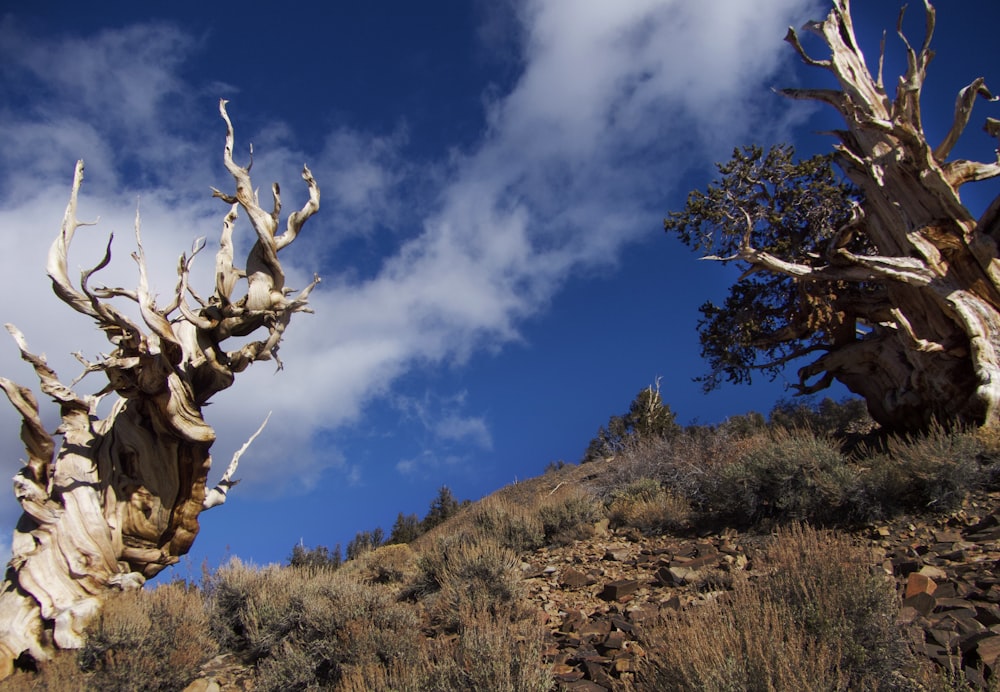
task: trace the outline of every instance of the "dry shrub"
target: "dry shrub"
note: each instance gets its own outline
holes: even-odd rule
[[[314,567],[299,567],[288,570],[273,566],[260,569],[245,564],[236,557],[206,579],[206,588],[209,594],[213,613],[212,622],[217,640],[226,648],[249,656],[253,661],[272,655],[281,639],[294,628],[296,615],[287,607],[299,591],[299,585],[321,571]]]
[[[803,520],[822,522],[839,519],[855,485],[856,471],[850,467],[832,439],[816,435],[808,430],[788,431],[779,429],[772,432],[766,441],[756,443],[739,459],[722,468],[709,492],[709,506],[719,515],[746,524],[765,518]]]
[[[456,637],[438,639],[430,647],[420,689],[462,692],[469,690],[489,690],[497,692],[546,692],[552,689],[553,681],[549,667],[543,661],[544,629],[529,618],[512,622],[503,622],[482,614],[465,621]]]
[[[789,430],[802,429],[812,430],[820,435],[844,438],[854,435],[862,435],[870,432],[878,426],[868,412],[864,399],[856,398],[847,398],[837,401],[827,397],[817,404],[807,399],[798,398],[778,402],[771,411],[770,422],[772,428],[781,427]]]
[[[796,525],[779,531],[763,559],[770,574],[755,583],[745,579],[736,582],[733,592],[716,604],[696,608],[677,617],[665,617],[646,634],[651,653],[641,674],[649,690],[804,690],[907,689],[907,681],[897,672],[910,661],[904,636],[894,623],[898,605],[891,581],[871,569],[876,561],[874,555],[845,536]]]
[[[90,687],[103,690],[181,690],[197,676],[200,665],[216,654],[218,647],[210,632],[208,616],[202,596],[196,591],[178,583],[161,585],[150,591],[130,591],[115,595],[105,603],[99,615],[87,628],[85,645],[78,655],[81,668],[90,672]]]
[[[417,558],[418,574],[408,589],[408,595],[422,599],[440,636],[425,642],[420,665],[409,667],[407,674],[396,678],[395,687],[386,686],[364,671],[358,669],[350,690],[384,689],[455,690],[484,689],[513,692],[523,690],[540,692],[551,689],[552,679],[543,661],[544,630],[536,620],[536,610],[526,600],[521,563],[517,553],[491,534],[479,529],[438,539]],[[504,502],[491,503],[482,516],[493,517],[521,516],[508,511],[514,507]]]
[[[902,438],[893,438],[883,441],[881,449],[875,450],[864,448],[859,453],[860,472],[850,499],[850,515],[863,521],[877,520],[901,511],[946,511],[956,508],[972,490],[993,485],[1000,468],[989,451],[994,433],[990,431],[948,431],[939,426],[933,426],[926,434]]]
[[[341,692],[369,692],[373,690],[392,690],[396,692],[465,692],[469,690],[489,690],[493,692],[549,692],[553,684],[549,666],[543,664],[544,629],[531,621],[500,622],[484,614],[474,619],[463,623],[460,632],[430,640],[424,640],[419,661],[405,665],[385,666],[357,665],[347,669],[335,689]]]
[[[595,490],[607,502],[617,492],[642,479],[655,479],[677,496],[682,498],[694,507],[706,508],[717,495],[716,489],[723,470],[766,442],[768,438],[766,431],[736,432],[736,428],[724,425],[716,429],[692,428],[673,438],[640,438],[629,443],[612,463],[612,467],[597,480]]]
[[[529,611],[524,601],[523,575],[518,555],[509,548],[501,545],[491,536],[478,533],[468,533],[440,539],[418,558],[418,574],[406,592],[410,595],[425,599],[429,597],[432,615],[435,621],[449,631],[459,631],[463,622],[486,615],[495,619],[512,622],[522,618]]]
[[[793,520],[830,524],[879,520],[902,511],[945,511],[956,508],[972,489],[1000,487],[1000,427],[974,431],[948,430],[935,424],[923,435],[884,439],[874,448],[853,442],[850,453],[843,453],[844,440],[813,430],[812,426],[787,428],[777,425],[768,429],[738,419],[715,428],[692,427],[674,438],[645,438],[631,441],[593,482],[593,487],[608,505],[632,492],[630,485],[652,479],[702,516],[749,525],[764,520],[784,521]],[[854,420],[857,406],[825,402],[814,416],[824,431],[838,421]],[[655,507],[640,507],[645,501],[637,500],[635,510],[617,506],[615,520],[623,524],[648,521],[642,515],[650,511],[649,524],[655,524]],[[798,415],[809,408],[788,409]]]
[[[799,525],[793,525],[779,531],[767,554],[772,573],[759,587],[769,599],[789,604],[810,635],[822,639],[840,642],[842,665],[853,681],[875,680],[884,684],[894,679],[893,673],[907,658],[906,642],[895,623],[898,605],[894,584],[880,569],[881,557],[869,548],[861,546],[844,534],[817,530]]]
[[[607,510],[611,525],[615,527],[632,527],[644,532],[659,532],[680,529],[686,525],[691,515],[691,505],[676,493],[666,489],[655,479],[640,479],[612,493],[612,497]]]
[[[534,550],[544,545],[545,535],[543,526],[536,509],[517,504],[503,496],[495,495],[484,499],[471,509],[469,517],[470,524],[479,533],[492,538],[501,545],[520,553]]]
[[[416,573],[416,556],[412,549],[406,544],[388,544],[365,553],[353,560],[347,562],[340,568],[346,575],[365,583],[396,584],[405,582],[411,579]]]
[[[839,669],[839,655],[825,642],[818,642],[806,635],[783,605],[755,598],[748,588],[738,588],[725,605],[699,608],[676,619],[665,619],[656,631],[649,635],[648,657],[639,677],[643,688],[670,691],[736,692],[743,690],[769,690],[795,692],[802,690],[846,690],[846,679]]]
[[[68,690],[83,690],[90,689],[89,680],[91,675],[79,669],[77,651],[57,651],[51,659],[40,664],[37,672],[20,671],[0,682],[0,689],[4,692],[64,692]]]
[[[390,678],[405,666],[414,665],[420,660],[419,622],[411,607],[396,602],[390,587],[380,584],[362,584],[341,571],[280,568],[273,566],[260,570],[250,568],[235,560],[211,576],[210,585],[216,618],[232,648],[257,660],[255,687],[262,690],[336,688],[344,676],[358,668],[367,669],[382,668],[382,674]]]
[[[537,510],[547,544],[566,544],[594,535],[595,523],[604,517],[603,506],[599,499],[586,488],[575,484],[563,487],[540,503]]]
[[[994,424],[990,424],[977,429],[975,435],[978,442],[982,449],[983,454],[987,460],[992,461],[1000,458],[1000,425]]]
[[[983,467],[982,472],[983,476],[982,483],[988,490],[1000,490],[1000,425],[988,425],[976,430],[976,438],[982,450],[979,458]]]

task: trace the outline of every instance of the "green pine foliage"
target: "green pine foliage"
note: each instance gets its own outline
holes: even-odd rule
[[[443,485],[439,490],[437,495],[430,505],[429,511],[422,521],[421,526],[423,532],[426,532],[439,525],[456,514],[465,504],[458,501],[447,486]]]
[[[390,544],[406,544],[416,540],[424,531],[419,518],[416,514],[412,514],[405,515],[400,511],[391,530],[389,538],[387,542]]]
[[[301,542],[294,546],[287,560],[287,564],[291,567],[321,568],[336,569],[342,564],[341,545],[337,543],[332,551],[325,546],[320,545],[314,548],[308,548]]]
[[[377,527],[370,531],[360,531],[355,536],[348,544],[347,549],[347,560],[353,560],[383,545],[384,541],[384,531],[381,527]]]
[[[806,266],[819,266],[826,261],[825,250],[833,235],[849,220],[853,203],[860,193],[835,171],[833,155],[818,156],[796,162],[793,147],[781,144],[766,151],[756,145],[735,149],[731,160],[717,166],[720,176],[703,191],[690,192],[685,209],[670,213],[664,222],[665,231],[692,249],[725,263],[734,262],[745,272],[750,265],[739,257],[744,245]],[[861,283],[854,285],[798,284],[789,276],[768,272],[746,273],[731,288],[722,306],[709,301],[702,305],[698,331],[709,373],[697,378],[708,392],[725,382],[750,384],[756,372],[774,379],[789,361],[818,351],[832,343],[854,338],[852,322],[849,334],[844,335],[844,321],[836,308],[843,302],[874,299],[876,289]],[[857,254],[870,254],[870,245],[864,235],[846,240],[848,249]]]
[[[590,442],[582,460],[584,463],[613,457],[619,454],[628,446],[642,439],[661,438],[670,438],[680,433],[681,427],[676,421],[676,416],[667,404],[662,401],[658,379],[655,384],[641,390],[630,404],[629,411],[623,415],[610,417],[607,425],[600,428],[596,437]]]

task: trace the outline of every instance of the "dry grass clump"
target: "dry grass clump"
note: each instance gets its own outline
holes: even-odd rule
[[[469,521],[472,531],[482,536],[489,537],[500,545],[519,553],[528,552],[548,544],[564,544],[593,535],[595,523],[605,516],[602,504],[592,491],[575,483],[560,486],[553,492],[528,504],[519,504],[501,494],[483,500],[470,511]]]
[[[649,478],[644,478],[633,482],[620,489],[613,491],[607,509],[608,516],[613,528],[632,527],[647,533],[677,530],[686,526],[691,515],[690,503],[678,494],[663,487],[659,481]]]
[[[416,555],[408,544],[388,544],[367,552],[356,558],[345,563],[340,569],[344,574],[364,583],[391,584],[400,584],[410,580],[416,573]]]
[[[807,430],[791,431],[776,429],[766,441],[757,443],[737,460],[720,469],[714,482],[707,489],[709,503],[716,513],[742,524],[748,524],[764,518],[773,518],[824,522],[837,517],[846,501],[853,483],[854,473],[841,453],[838,444],[830,438],[818,436]]]
[[[379,584],[362,584],[339,571],[277,568],[252,569],[235,560],[212,575],[210,589],[216,619],[220,624],[220,635],[232,649],[257,661],[255,688],[265,690],[336,688],[345,676],[357,676],[356,669],[369,670],[379,669],[379,674],[391,679],[421,660],[419,621],[412,608],[396,602],[389,587]]]
[[[408,595],[429,601],[433,619],[448,631],[458,631],[464,621],[485,614],[497,620],[516,621],[528,613],[524,599],[523,575],[518,554],[501,544],[489,535],[473,532],[443,537],[421,554],[417,561],[418,574],[407,590]]]
[[[796,525],[779,530],[763,558],[768,574],[757,581],[739,580],[728,597],[714,604],[695,608],[679,616],[664,618],[646,634],[650,654],[641,677],[650,690],[806,690],[908,689],[908,682],[897,672],[910,661],[903,633],[893,624],[898,607],[892,582],[872,568],[876,561],[871,552],[839,534]]]
[[[256,570],[235,560],[210,578],[209,592],[221,626],[219,633],[231,649],[256,662],[255,688],[262,690],[398,690],[402,691],[488,689],[505,690],[548,690],[552,681],[542,659],[543,632],[525,598],[518,555],[489,536],[469,531],[441,538],[416,558],[407,546],[385,546],[336,571],[270,567]],[[398,584],[402,578],[411,582],[403,591],[413,602],[398,599]]]
[[[462,692],[469,690],[489,690],[493,692],[548,692],[554,685],[549,666],[543,662],[544,629],[531,619],[526,618],[512,622],[500,621],[481,613],[464,622],[456,637],[441,638],[431,643],[421,689]]]
[[[870,470],[862,481],[862,487],[868,497],[877,495],[887,511],[910,508],[944,511],[956,508],[972,489],[989,484],[991,458],[983,458],[986,449],[981,438],[973,431],[947,431],[939,426],[933,426],[927,434],[906,438],[890,438],[883,453],[872,452],[864,462]]]
[[[97,617],[87,628],[85,647],[79,651],[79,666],[89,672],[87,688],[105,690],[181,690],[197,676],[200,665],[215,655],[219,647],[211,635],[208,616],[201,593],[181,584],[171,583],[149,590],[123,592],[108,600]]]
[[[629,445],[595,482],[617,524],[651,530],[675,530],[682,527],[685,503],[698,518],[749,526],[763,522],[807,521],[827,525],[876,521],[904,511],[947,511],[956,508],[973,489],[1000,485],[1000,432],[948,430],[936,425],[924,434],[901,438],[882,438],[869,446],[853,444],[851,453],[843,453],[844,440],[805,427],[789,429],[777,425],[765,430],[752,426],[739,435],[733,431],[743,428],[724,425],[717,428],[691,428],[675,438],[640,439]],[[680,513],[677,520],[656,528],[656,513],[663,512],[666,520],[674,510]],[[664,489],[661,508],[649,500],[655,482]]]
[[[529,552],[544,545],[545,539],[544,527],[535,507],[529,507],[514,502],[502,495],[496,495],[486,498],[473,507],[468,515],[471,527],[482,535],[491,537],[500,545],[518,552]]]
[[[735,432],[730,426],[724,425],[716,429],[690,428],[672,438],[653,437],[639,438],[630,442],[611,463],[611,470],[601,475],[597,488],[598,494],[608,500],[615,491],[644,479],[654,479],[695,506],[707,506],[708,496],[722,470],[740,459],[767,440],[767,433],[754,429],[746,434]]]
[[[0,681],[0,689],[4,692],[63,692],[67,690],[87,690],[89,674],[79,669],[77,651],[57,651],[53,658],[41,664],[37,672],[25,671],[16,671],[12,676]]]
[[[602,503],[590,490],[579,485],[574,484],[562,487],[546,498],[538,505],[537,510],[547,544],[567,544],[577,540],[593,536],[596,522],[605,516]]]
[[[427,644],[421,675],[422,690],[449,690],[487,689],[514,692],[522,690],[550,690],[552,678],[542,659],[544,630],[536,620],[536,611],[526,600],[520,557],[509,547],[501,544],[492,534],[473,531],[439,539],[418,558],[419,573],[407,593],[421,599],[441,635]]]

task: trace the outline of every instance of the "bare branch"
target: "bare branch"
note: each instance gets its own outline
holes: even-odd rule
[[[953,123],[947,135],[938,147],[934,149],[933,155],[937,161],[942,163],[946,160],[952,149],[965,129],[970,119],[973,106],[977,96],[981,96],[990,102],[998,100],[985,85],[985,78],[979,77],[960,91],[956,99],[954,118]]]
[[[81,282],[81,288],[83,292],[90,300],[96,314],[101,312],[101,305],[97,296],[90,291],[88,285],[89,280],[92,275],[106,267],[110,263],[111,257],[111,248],[115,234],[111,233],[109,236],[104,255],[100,262],[93,269],[82,271]]]
[[[883,30],[882,38],[880,42],[880,48],[878,64],[878,68],[876,82],[877,86],[882,90],[884,87],[883,76],[885,52],[886,40],[886,32]]]
[[[904,334],[914,349],[924,352],[938,352],[946,350],[941,344],[931,342],[917,336],[910,322],[900,309],[896,308],[892,308],[891,313],[902,334]]]
[[[226,142],[224,152],[224,164],[236,183],[236,196],[228,196],[221,193],[214,194],[231,204],[237,202],[242,206],[247,213],[253,226],[259,237],[263,235],[273,240],[277,225],[277,217],[275,213],[267,213],[260,207],[249,176],[249,168],[242,168],[233,161],[234,137],[234,130],[226,109],[227,100],[221,99],[219,105],[219,109],[227,127]],[[275,204],[280,210],[280,199],[275,199]]]
[[[288,218],[286,230],[282,235],[275,239],[277,250],[281,250],[295,240],[303,225],[308,219],[318,211],[320,203],[320,190],[309,168],[304,165],[301,178],[308,184],[309,198],[301,210],[291,213]]]
[[[11,403],[21,416],[22,420],[21,437],[28,455],[27,466],[31,473],[31,480],[44,488],[49,480],[49,468],[55,452],[55,441],[45,428],[41,421],[37,402],[31,390],[16,384],[6,378],[0,377],[0,388],[4,391]]]
[[[965,160],[955,160],[942,166],[945,181],[955,189],[966,183],[989,179],[1000,175],[1000,162],[994,163],[983,163]]]
[[[210,509],[225,503],[229,489],[238,484],[240,480],[231,480],[236,471],[240,458],[245,453],[256,438],[261,434],[271,415],[270,411],[265,419],[256,431],[233,456],[219,483],[214,488],[207,492],[203,504],[203,509]]]
[[[816,60],[812,58],[805,52],[797,33],[793,27],[789,27],[784,40],[792,45],[805,63],[811,66],[827,69],[831,68],[831,61],[827,60]],[[815,30],[815,25],[807,25],[808,28]]]
[[[739,259],[753,265],[743,276],[748,275],[755,267],[807,281],[841,281],[858,282],[878,280],[891,280],[917,286],[928,285],[936,278],[921,259],[907,257],[892,257],[855,255],[844,248],[836,249],[833,254],[836,258],[843,260],[847,266],[826,265],[819,267],[784,260],[768,252],[750,247],[745,234],[740,252],[728,257],[706,256],[701,259],[726,262]]]
[[[280,189],[277,184],[272,186],[273,206],[271,213],[266,212],[260,207],[257,195],[253,192],[248,168],[241,168],[232,159],[234,140],[233,127],[226,110],[226,100],[220,100],[220,112],[227,125],[225,164],[236,183],[236,197],[230,197],[216,191],[215,196],[220,197],[231,203],[238,202],[246,212],[257,236],[257,241],[252,248],[247,259],[246,270],[249,286],[245,308],[253,312],[270,310],[283,301],[285,276],[277,255],[279,251],[295,240],[304,222],[318,210],[320,197],[319,189],[308,168],[304,167],[302,176],[309,188],[309,199],[301,210],[289,216],[286,231],[276,238],[278,219],[281,207]]]
[[[132,256],[139,268],[139,285],[137,290],[140,312],[143,320],[160,340],[161,351],[172,365],[179,364],[183,356],[182,349],[168,321],[156,308],[153,296],[149,293],[148,276],[144,250],[141,238],[141,219],[137,209],[134,225],[137,249]]]
[[[88,398],[82,398],[58,380],[58,376],[48,365],[44,356],[36,355],[29,351],[24,335],[13,325],[8,323],[4,326],[14,339],[20,351],[22,359],[32,365],[38,378],[43,392],[64,406],[89,411],[91,404]]]
[[[196,255],[204,246],[204,239],[200,238],[195,244],[190,257],[182,253],[178,263],[178,279],[173,306],[180,310],[182,316],[197,328],[201,330],[211,330],[218,324],[218,320],[214,321],[194,313],[187,304],[184,294],[191,292],[201,305],[206,305],[189,287],[188,282],[191,266]],[[173,307],[168,310],[164,310],[164,314],[169,314]]]
[[[768,362],[750,365],[750,369],[763,371],[784,366],[790,362],[796,360],[816,351],[821,351],[828,352],[832,348],[823,344],[813,344],[811,345],[797,349],[786,355]]]
[[[245,272],[238,271],[234,266],[234,247],[232,239],[234,225],[238,215],[239,204],[233,202],[223,222],[223,230],[220,240],[220,247],[216,256],[216,286],[215,293],[221,304],[226,305],[231,299],[232,292],[239,278],[245,277]]]
[[[60,233],[50,248],[47,261],[47,272],[52,282],[54,291],[58,297],[77,311],[95,318],[99,318],[89,299],[74,288],[68,278],[67,267],[68,249],[77,228],[87,225],[95,225],[97,222],[85,223],[79,222],[76,216],[79,191],[83,180],[84,164],[82,160],[78,160],[75,169],[70,199],[65,212]]]
[[[173,301],[161,311],[164,316],[168,316],[175,310],[179,309],[181,304],[184,300],[184,295],[190,293],[203,308],[207,303],[188,285],[188,278],[195,258],[204,248],[206,244],[205,237],[203,236],[198,238],[193,242],[190,255],[184,253],[179,257],[177,269],[178,280]]]

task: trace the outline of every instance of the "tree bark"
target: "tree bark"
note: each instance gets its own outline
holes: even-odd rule
[[[848,282],[878,286],[888,308],[877,321],[863,316],[872,310],[842,302],[836,304],[842,318],[857,328],[840,331],[823,357],[800,370],[798,390],[810,394],[838,380],[866,399],[873,417],[892,430],[924,428],[932,419],[994,425],[1000,415],[1000,275],[995,238],[1000,204],[995,202],[980,221],[962,204],[958,190],[963,184],[1000,175],[1000,162],[948,161],[950,151],[968,123],[973,102],[978,96],[995,100],[979,77],[958,94],[952,128],[936,148],[928,144],[921,122],[920,98],[927,67],[933,55],[929,47],[935,20],[935,9],[925,1],[926,35],[920,49],[913,49],[901,31],[902,12],[897,32],[905,44],[908,66],[891,97],[882,84],[881,58],[877,77],[870,73],[854,33],[848,0],[836,0],[826,20],[804,27],[822,37],[831,52],[830,59],[816,60],[808,56],[793,28],[786,37],[807,64],[832,72],[841,87],[837,90],[797,89],[782,92],[794,98],[818,100],[837,108],[847,127],[836,132],[838,163],[864,196],[853,222],[839,232],[830,243],[825,267],[806,266],[784,261],[745,245],[739,256],[755,267],[796,277],[799,282]],[[851,234],[866,234],[875,250],[873,255],[854,255],[845,248]]]
[[[83,225],[76,218],[77,199],[83,178],[83,161],[78,162],[62,227],[49,252],[47,268],[56,295],[70,307],[94,319],[113,345],[112,353],[97,363],[85,362],[85,373],[102,372],[109,383],[95,396],[80,396],[61,382],[42,357],[31,353],[21,332],[7,324],[25,360],[33,366],[43,392],[61,408],[60,445],[43,426],[32,390],[0,377],[0,385],[22,418],[22,437],[29,460],[14,478],[14,493],[24,512],[13,535],[12,553],[0,596],[0,678],[11,672],[13,661],[23,653],[42,661],[56,648],[79,648],[87,622],[114,590],[136,588],[187,553],[198,534],[200,512],[224,503],[244,447],[235,454],[218,485],[207,488],[214,431],[202,416],[202,407],[217,392],[232,386],[235,375],[257,360],[278,360],[278,344],[293,313],[309,312],[308,297],[319,278],[297,294],[287,288],[277,253],[289,245],[319,207],[320,191],[308,168],[302,170],[310,196],[304,207],[288,216],[285,231],[277,234],[281,204],[278,186],[273,185],[273,210],[263,211],[251,184],[249,170],[233,162],[234,132],[223,100],[219,108],[227,128],[224,160],[236,184],[236,194],[213,193],[229,203],[216,260],[215,292],[205,301],[187,285],[192,262],[204,246],[202,239],[178,262],[178,284],[168,306],[158,307],[149,291],[138,214],[136,220],[138,289],[90,288],[90,278],[110,262],[110,245],[100,265],[83,273],[78,288],[67,277],[67,256],[74,233]],[[248,215],[257,237],[244,271],[235,267],[232,231],[239,207]],[[259,330],[267,335],[228,352],[221,346],[229,336],[245,336]],[[101,421],[96,414],[99,399],[112,391],[119,397],[109,416]],[[113,299],[135,304],[142,322],[135,321],[111,304]],[[248,279],[247,295],[235,301],[232,294],[241,279]]]

